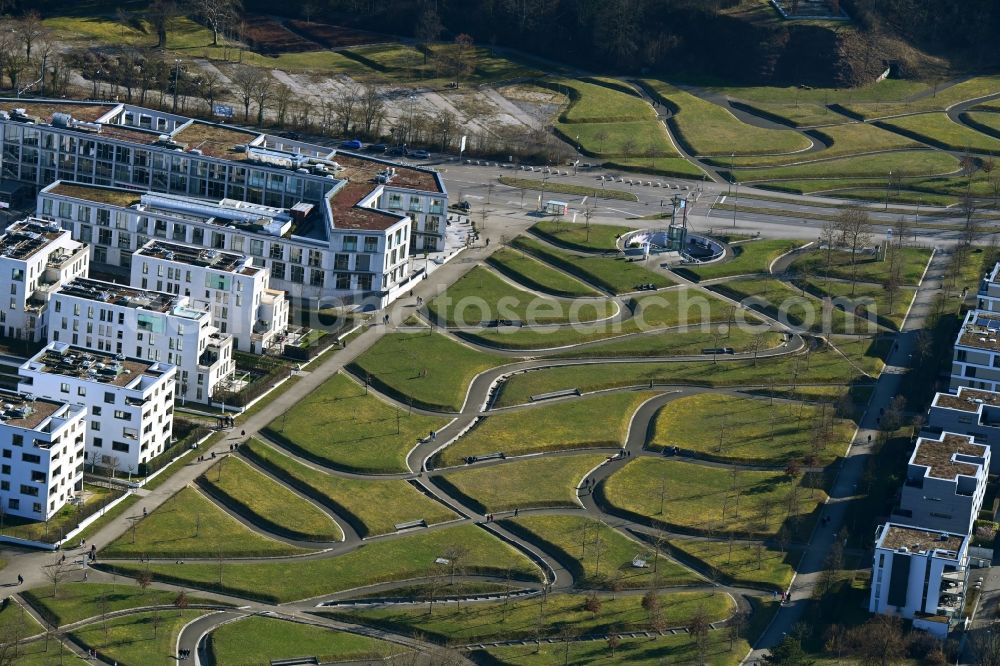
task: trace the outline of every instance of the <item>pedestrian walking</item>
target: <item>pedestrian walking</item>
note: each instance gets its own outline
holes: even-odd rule
[[[436,431],[431,430],[429,434],[431,441],[436,441]]]
[[[143,517],[146,517],[148,514],[148,510],[145,506],[143,509]]]
[[[514,517],[517,517],[519,513],[519,509],[517,508],[515,508],[514,513]]]
[[[19,585],[23,584],[24,580],[22,575],[18,574],[17,578],[18,584]]]

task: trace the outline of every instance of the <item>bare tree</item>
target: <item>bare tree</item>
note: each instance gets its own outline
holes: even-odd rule
[[[263,126],[266,102],[270,99],[274,88],[274,79],[268,75],[260,76],[257,84],[254,90],[254,100],[257,106],[257,126]]]
[[[146,17],[157,34],[157,48],[163,48],[167,46],[168,32],[169,25],[173,18],[177,16],[179,12],[179,8],[174,0],[152,0],[146,12]]]
[[[385,103],[380,94],[376,85],[372,83],[368,83],[363,86],[360,102],[360,111],[365,135],[368,137],[374,137],[380,133],[381,125],[385,117]]]
[[[32,56],[32,51],[35,43],[45,35],[46,29],[42,21],[41,15],[35,10],[29,10],[18,20],[16,25],[17,33],[20,37],[24,46],[26,59],[30,60]]]
[[[208,113],[213,113],[216,101],[223,89],[220,76],[214,71],[205,71],[198,80],[197,85],[197,90],[198,94],[205,103],[206,107]]]
[[[48,581],[53,585],[53,598],[58,598],[58,586],[65,578],[68,573],[68,568],[58,560],[53,564],[43,568],[43,573]]]
[[[191,0],[191,6],[196,16],[202,19],[212,31],[213,35],[212,46],[218,46],[218,34],[236,20],[242,10],[242,3],[238,0]]]
[[[244,107],[244,122],[249,122],[249,112],[251,104],[257,97],[257,89],[261,78],[259,70],[249,65],[240,65],[235,68],[234,72],[230,78],[233,84],[235,91]]]
[[[283,83],[278,83],[272,96],[275,104],[275,122],[280,128],[285,125],[291,102],[293,98],[293,92],[290,87]]]
[[[335,97],[332,101],[332,107],[337,119],[339,125],[338,132],[341,136],[348,136],[351,127],[355,122],[358,105],[362,98],[361,89],[355,85],[351,85],[345,87],[342,93]]]
[[[709,633],[711,628],[709,616],[704,606],[699,605],[692,614],[687,627],[689,635],[694,639],[699,658],[699,662],[704,662],[707,651],[709,639]]]
[[[992,626],[973,630],[967,634],[970,647],[975,659],[974,663],[978,666],[1000,666],[1000,629],[995,622]]]
[[[852,654],[863,666],[887,666],[901,661],[905,654],[906,638],[903,633],[901,620],[897,617],[884,615],[875,615],[864,624],[851,630],[848,636]]]
[[[868,212],[864,209],[856,206],[850,206],[841,210],[836,219],[837,230],[851,254],[851,272],[852,296],[855,292],[857,280],[856,272],[857,266],[857,254],[867,244],[871,242],[873,231]]]

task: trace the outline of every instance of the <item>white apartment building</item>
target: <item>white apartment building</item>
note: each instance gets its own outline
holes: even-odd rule
[[[971,533],[985,497],[990,459],[990,448],[984,444],[975,443],[970,436],[944,432],[936,438],[919,437],[907,466],[907,474],[901,492],[900,505],[892,520],[924,529],[963,534]]]
[[[869,611],[873,613],[897,615],[914,621],[914,626],[942,638],[946,637],[950,624],[960,618],[964,603],[968,569],[969,535],[935,531],[887,522],[879,528],[876,537]]]
[[[130,473],[137,471],[138,465],[162,453],[169,444],[173,425],[173,407],[176,366],[162,362],[153,362],[74,347],[62,342],[50,342],[45,348],[22,365],[19,370],[19,391],[39,397],[82,405],[87,414],[85,462]]]
[[[84,470],[86,419],[86,409],[65,400],[51,400],[0,390],[0,503],[3,513],[37,521],[47,521],[82,489]]]
[[[221,385],[235,373],[235,362],[232,356],[233,340],[231,335],[220,333],[212,323],[209,311],[189,306],[189,297],[148,290],[144,290],[96,280],[79,278],[61,287],[51,296],[50,339],[88,350],[132,357],[152,362],[164,362],[179,368],[176,377],[178,399],[208,404]]]
[[[340,188],[330,191],[320,206],[299,202],[289,210],[227,199],[207,202],[177,195],[146,193],[61,182],[50,184],[38,194],[38,210],[43,217],[54,219],[75,237],[91,244],[93,261],[131,269],[134,254],[153,238],[248,256],[253,264],[265,268],[271,287],[288,293],[290,297],[329,303],[370,301],[378,308],[392,300],[410,276],[410,218],[362,206],[376,196],[369,183],[344,182]],[[323,231],[325,217],[336,212],[339,228]]]
[[[130,286],[144,290],[151,290],[189,297],[191,306],[209,311],[212,323],[221,333],[232,335],[234,348],[251,353],[263,353],[287,330],[289,314],[288,302],[283,292],[270,288],[268,271],[250,264],[246,256],[208,248],[186,245],[153,239],[140,248],[132,257]]]
[[[955,342],[950,387],[953,391],[963,386],[997,392],[1000,388],[1000,338],[997,333],[1000,328],[1000,313],[977,310],[973,310],[968,312]]]
[[[959,387],[956,394],[937,392],[928,411],[927,423],[923,432],[936,435],[946,432],[971,436],[977,444],[986,444],[990,449],[990,473],[997,473],[1000,469],[1000,457],[992,455],[992,448],[1000,445],[1000,393],[965,387]]]
[[[7,298],[0,302],[4,307],[0,307],[0,336],[33,342],[44,340],[47,334],[47,307],[49,295],[61,285],[87,273],[90,255],[84,245],[72,239],[69,232],[64,230],[57,224],[32,218],[12,223],[0,237],[0,289]]]
[[[324,255],[321,285],[307,280],[301,288],[306,298],[390,300],[412,276],[408,264],[336,269],[342,286],[337,286],[332,254],[344,252],[336,236],[355,233],[396,233],[388,227],[405,222],[408,254],[444,251],[447,226],[447,192],[440,175],[435,171],[235,127],[202,122],[174,114],[123,104],[74,103],[63,100],[17,100],[0,100],[0,178],[41,188],[57,180],[176,195],[188,200],[233,201],[289,211],[299,203],[315,207],[315,218],[303,235],[293,230],[288,237],[301,236]],[[106,245],[98,232],[94,239],[93,261],[113,263],[123,241],[118,236]],[[277,281],[273,287],[293,292]],[[95,228],[101,222],[95,219],[88,222]],[[130,243],[127,249],[134,252],[138,246]]]
[[[977,296],[978,301],[977,306],[979,310],[1000,313],[1000,263],[997,263],[989,273],[982,279]]]

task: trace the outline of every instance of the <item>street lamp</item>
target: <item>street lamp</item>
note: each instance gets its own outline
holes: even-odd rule
[[[181,63],[181,59],[175,58],[174,77],[173,103],[172,112],[176,114],[177,106],[178,90],[179,68],[179,64]]]
[[[736,228],[736,223],[738,203],[739,191],[739,181],[737,181],[736,184],[735,199],[733,215],[733,227]]]
[[[735,153],[734,150],[731,154],[731,160],[729,177],[728,182],[728,195],[732,195],[732,184],[734,177],[733,173],[734,167],[734,161]]]

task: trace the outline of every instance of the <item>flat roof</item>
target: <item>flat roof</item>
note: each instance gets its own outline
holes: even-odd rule
[[[74,347],[66,344],[51,343],[28,362],[31,370],[92,381],[121,387],[125,386],[144,374],[150,374],[158,364],[137,359]]]
[[[363,207],[356,205],[373,191],[372,183],[349,181],[331,195],[329,199],[332,216],[333,229],[384,230],[399,222],[403,216],[372,208]]]
[[[957,560],[957,553],[960,552],[967,537],[963,535],[937,531],[933,531],[892,523],[888,523],[884,526],[877,546],[887,549],[894,550],[905,547],[911,552],[938,550],[950,551],[956,553],[955,558]]]
[[[969,312],[961,330],[956,344],[965,347],[995,351],[1000,350],[1000,314],[994,314],[983,311],[976,310]]]
[[[58,411],[65,403],[43,399],[29,398],[25,395],[6,391],[0,391],[0,424],[15,427],[33,430]]]
[[[49,193],[122,207],[127,207],[140,202],[143,191],[133,190],[86,184],[69,183],[64,181],[57,181],[44,189]]]
[[[937,393],[932,404],[934,406],[974,413],[979,411],[982,405],[1000,406],[1000,393],[966,387],[959,387],[957,395],[941,392]]]
[[[136,251],[135,255],[182,263],[200,267],[205,267],[224,272],[241,273],[249,275],[255,274],[262,269],[247,265],[246,258],[242,255],[204,247],[187,245],[154,239]]]
[[[195,121],[189,125],[182,127],[171,136],[173,141],[184,144],[187,150],[196,149],[200,150],[206,155],[219,158],[241,160],[245,159],[245,153],[239,153],[234,150],[235,145],[250,143],[261,134],[230,127]]]
[[[955,479],[958,475],[975,476],[982,469],[982,465],[965,461],[956,460],[957,456],[984,457],[987,450],[987,446],[974,443],[971,436],[943,433],[940,439],[919,437],[917,441],[911,461],[912,464],[928,467],[927,475],[934,478],[947,479]]]
[[[0,100],[0,109],[9,113],[16,109],[25,109],[27,115],[39,118],[42,122],[47,124],[51,122],[52,114],[57,112],[70,113],[75,119],[87,122],[94,122],[118,105],[114,103],[101,104],[97,103],[76,103],[69,101],[40,101],[8,100]]]
[[[345,168],[343,175],[351,179],[373,179],[382,171],[390,167],[396,171],[387,184],[388,186],[432,192],[443,192],[435,172],[407,165],[402,165],[394,162],[338,151],[332,159]]]
[[[10,225],[4,233],[0,235],[0,256],[18,260],[26,260],[49,245],[65,233],[58,225],[54,228],[47,222],[33,218],[29,218]]]
[[[89,278],[77,277],[72,281],[62,286],[57,293],[102,303],[135,308],[141,308],[161,313],[169,311],[177,299],[174,295],[162,292],[143,290],[115,283],[95,280]]]

